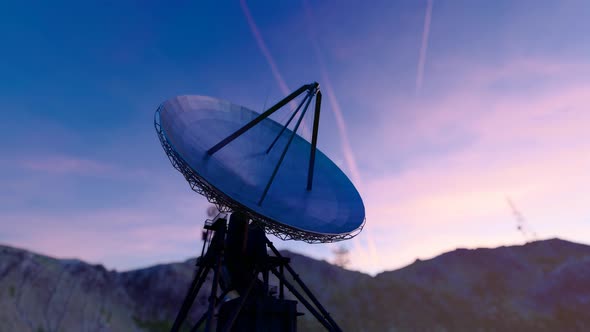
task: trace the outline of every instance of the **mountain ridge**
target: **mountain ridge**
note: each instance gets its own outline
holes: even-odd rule
[[[286,251],[281,252],[292,260],[292,265],[345,331],[384,331],[389,330],[416,331],[525,330],[556,330],[581,331],[590,329],[590,319],[585,313],[590,311],[590,246],[554,238],[515,246],[503,246],[496,248],[457,249],[426,260],[418,260],[402,268],[380,273],[373,277],[362,272],[346,270],[323,261]],[[59,259],[0,244],[0,331],[167,331],[174,317],[194,272],[195,259],[120,272],[106,269],[102,264],[89,264],[77,259]],[[194,322],[204,312],[208,294],[204,290],[197,298],[189,319]],[[297,322],[300,330],[323,330],[307,313]],[[209,279],[202,289],[208,291]],[[298,309],[304,311],[300,303]]]

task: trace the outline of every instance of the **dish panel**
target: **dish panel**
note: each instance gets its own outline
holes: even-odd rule
[[[268,231],[282,237],[314,242],[329,242],[350,238],[360,231],[364,223],[365,211],[361,197],[351,181],[325,154],[317,149],[312,191],[306,190],[307,174],[311,144],[297,134],[288,150],[284,160],[262,204],[257,204],[292,131],[286,129],[268,155],[265,151],[284,126],[271,119],[267,118],[212,155],[207,155],[207,150],[259,115],[252,110],[221,100],[204,96],[178,96],[163,103],[157,111],[155,123],[162,144],[173,164],[185,177],[196,191],[206,196],[210,201],[234,211],[239,210],[247,213],[257,222],[263,223]]]

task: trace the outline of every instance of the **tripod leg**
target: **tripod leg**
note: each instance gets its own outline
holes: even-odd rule
[[[282,279],[280,279],[280,283],[279,287],[280,287],[279,299],[283,300],[284,298],[284,285]],[[284,275],[284,271],[283,264],[281,264],[280,267],[280,274],[283,275]]]
[[[265,118],[269,116],[276,111],[294,99],[306,90],[318,87],[317,81],[316,83],[305,85],[301,87],[297,90],[293,92],[282,100],[248,123],[221,141],[207,151],[208,155],[212,155],[220,149],[247,131]]]
[[[340,331],[333,326],[313,307],[297,290],[291,283],[287,281],[285,277],[277,272],[274,267],[271,271],[290,291],[312,314],[328,331]]]
[[[209,310],[203,313],[203,314],[190,331],[191,332],[197,332],[198,329],[207,318],[209,314]],[[219,298],[217,302],[218,306],[217,304],[216,309],[228,293],[228,291],[224,291]]]
[[[342,331],[337,324],[309,289],[303,282],[299,277],[299,276],[293,269],[289,264],[285,264],[286,268],[293,277],[293,278],[301,288],[304,292],[311,300],[314,304],[317,307],[324,317],[336,331]],[[267,245],[273,252],[277,257],[284,257],[280,253],[268,239],[267,241]],[[272,272],[276,274],[276,270]]]
[[[208,316],[208,311],[206,311],[197,322],[190,331],[191,332],[197,332],[198,329],[206,319]]]
[[[243,295],[241,295],[240,300],[240,301],[237,308],[236,308],[224,329],[224,332],[230,332],[232,328],[234,323],[242,309],[243,306],[248,298],[251,291],[253,287],[258,279],[255,277],[253,277],[251,282]]]
[[[214,273],[213,285],[212,283],[212,289],[209,300],[209,307],[207,317],[207,321],[205,329],[206,332],[210,332],[217,299],[217,287],[219,280],[221,266],[221,262],[222,256],[218,255]]]
[[[181,308],[176,318],[172,328],[170,332],[178,332],[188,313],[197,295],[199,290],[204,282],[206,278],[210,268],[209,266],[200,266],[199,270],[194,279],[190,287],[184,300]]]

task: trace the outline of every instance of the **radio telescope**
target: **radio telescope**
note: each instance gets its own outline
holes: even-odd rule
[[[261,114],[226,101],[204,96],[180,96],[169,99],[159,106],[155,115],[155,127],[162,146],[173,166],[182,174],[193,190],[207,198],[220,212],[218,216],[206,222],[203,251],[197,265],[197,271],[171,331],[180,330],[196,297],[210,270],[214,271],[208,309],[192,329],[196,331],[204,322],[206,332],[214,328],[218,331],[296,331],[296,301],[286,300],[284,296],[285,286],[328,331],[340,331],[339,327],[291,267],[288,258],[282,257],[265,235],[272,234],[284,240],[297,240],[312,243],[324,243],[350,239],[361,231],[365,220],[365,209],[360,195],[350,180],[317,146],[322,95],[318,83],[312,83],[301,87]],[[314,97],[315,101],[311,143],[296,134]],[[285,124],[280,124],[268,117],[303,94],[301,99]],[[278,299],[269,289],[269,273],[274,274],[280,282]],[[227,302],[223,298],[233,290],[240,296]],[[300,288],[295,287],[285,276],[285,268]],[[288,127],[297,116],[293,128]],[[268,247],[274,255],[267,254]]]

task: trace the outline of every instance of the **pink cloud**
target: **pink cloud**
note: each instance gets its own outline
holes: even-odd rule
[[[45,229],[44,234],[37,234],[21,240],[14,245],[59,258],[75,258],[90,262],[105,264],[108,268],[125,269],[155,264],[159,261],[164,262],[178,261],[193,256],[197,256],[200,252],[201,227],[197,225],[188,226],[184,225],[172,226],[151,226],[150,225],[128,231],[117,232],[112,230],[103,230],[99,231],[82,227],[52,228]],[[191,246],[193,250],[182,250]]]
[[[386,91],[375,89],[359,92],[375,100],[374,108],[383,110],[380,117],[375,120],[370,132],[358,138],[364,142],[384,142],[379,148],[386,148],[385,153],[404,151],[420,151],[425,143],[441,144],[447,142],[449,135],[472,134],[474,139],[481,139],[489,136],[497,145],[497,140],[510,135],[510,139],[531,135],[535,130],[539,134],[563,135],[572,126],[582,127],[584,122],[579,120],[586,115],[581,112],[587,105],[590,85],[586,79],[590,73],[590,66],[581,64],[577,66],[570,64],[562,65],[540,60],[515,60],[515,63],[510,63],[490,69],[480,66],[464,65],[463,71],[457,71],[454,75],[457,81],[464,82],[461,86],[450,86],[442,89],[443,93],[426,100],[418,100],[402,96],[392,96]],[[546,75],[543,84],[525,91],[507,94],[503,91],[496,91],[492,85],[515,79],[528,80],[534,85],[540,74]],[[552,117],[551,121],[543,121],[543,117]],[[560,113],[559,110],[569,110]],[[455,68],[452,64],[448,68]]]
[[[528,220],[542,238],[556,236],[582,241],[590,236],[586,218],[590,211],[587,204],[590,200],[590,133],[588,129],[590,113],[584,111],[590,106],[590,84],[581,79],[588,71],[587,65],[579,67],[532,61],[530,66],[509,65],[521,78],[534,77],[539,73],[546,75],[547,86],[521,94],[515,93],[506,95],[493,89],[479,76],[482,71],[473,72],[482,83],[452,90],[428,102],[410,103],[405,112],[420,114],[402,125],[384,117],[368,140],[380,142],[379,150],[362,150],[365,159],[378,153],[396,154],[400,151],[420,151],[426,142],[445,147],[445,127],[471,134],[465,138],[469,144],[437,154],[426,154],[420,159],[413,159],[410,167],[390,171],[381,176],[367,178],[362,190],[367,212],[367,228],[373,231],[382,266],[399,266],[400,262],[409,263],[416,257],[428,257],[457,246],[474,247],[480,245],[494,246],[524,241],[516,230],[514,218],[505,201],[505,196],[509,195],[518,201]],[[374,269],[366,260],[359,260],[356,266]],[[387,254],[406,250],[408,256]],[[466,82],[472,82],[470,72],[465,72]],[[501,70],[503,76],[511,76],[508,70]],[[380,158],[367,159],[378,163]],[[384,166],[384,170],[391,170],[391,165]]]
[[[109,268],[125,269],[153,264],[157,261],[165,262],[176,261],[199,254],[202,224],[205,219],[205,208],[208,204],[203,200],[195,200],[191,192],[185,196],[153,198],[144,205],[126,208],[108,208],[77,212],[64,211],[49,213],[38,213],[34,211],[25,211],[17,213],[0,213],[0,225],[18,225],[18,228],[4,229],[2,239],[4,243],[49,255],[64,258],[76,258],[91,262],[103,263]]]

